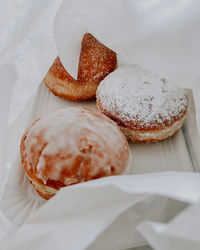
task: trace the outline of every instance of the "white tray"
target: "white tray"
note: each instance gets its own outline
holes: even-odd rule
[[[182,129],[181,129],[172,137],[162,142],[149,144],[139,143],[129,143],[132,156],[132,161],[130,174],[141,174],[165,171],[186,171],[191,172],[200,170],[199,163],[200,161],[199,156],[197,151],[199,143],[199,138],[196,126],[195,115],[195,110],[193,100],[192,91],[187,89],[187,93],[189,100],[189,107],[187,119]],[[13,222],[17,224],[21,224],[31,215],[41,207],[46,201],[38,196],[35,192],[33,188],[29,183],[28,179],[20,163],[20,157],[19,155],[13,164],[3,196],[2,204],[3,210],[7,217]],[[72,102],[61,99],[53,95],[42,82],[39,87],[35,99],[30,116],[29,122],[30,124],[36,119],[54,111],[60,108],[66,108],[72,106],[84,106],[95,109],[95,101]]]

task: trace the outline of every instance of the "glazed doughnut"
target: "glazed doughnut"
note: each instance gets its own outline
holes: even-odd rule
[[[174,134],[183,124],[186,117],[188,102],[187,98],[184,93],[184,90],[170,85],[167,80],[151,73],[151,72],[136,65],[122,66],[105,78],[100,84],[97,90],[97,109],[115,121],[120,127],[129,140],[137,142],[157,142],[166,139]]]
[[[61,188],[70,185],[108,176],[121,174],[126,172],[129,162],[129,147],[126,138],[115,123],[110,119],[99,112],[89,109],[78,107],[74,108],[61,109],[43,118],[36,120],[25,132],[22,138],[20,148],[22,164],[26,173],[35,189],[43,198],[48,199],[52,197]]]
[[[65,99],[74,101],[79,100],[86,100],[94,98],[96,94],[96,90],[98,85],[101,80],[116,68],[117,60],[116,53],[111,50],[96,40],[91,34],[87,33],[83,36],[80,55],[79,61],[78,72],[77,80],[74,79],[65,69],[61,62],[59,57],[57,57],[44,78],[44,83],[55,95]]]

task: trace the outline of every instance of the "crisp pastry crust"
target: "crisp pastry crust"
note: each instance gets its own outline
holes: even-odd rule
[[[126,138],[115,123],[107,117],[96,111],[79,107],[59,110],[50,115],[35,121],[25,132],[22,138],[20,147],[22,164],[31,182],[35,189],[43,198],[48,199],[54,195],[60,188],[82,182],[108,176],[122,174],[127,170],[130,158],[129,147]]]
[[[50,187],[48,186],[38,182],[39,181],[34,181],[33,179],[29,177],[30,181],[30,182],[33,186],[34,187],[36,192],[43,198],[47,200],[51,198],[56,194],[58,190],[52,187]]]
[[[183,124],[186,117],[188,101],[182,90],[175,87],[170,86],[165,79],[161,78],[142,68],[136,65],[132,65],[119,68],[102,81],[97,90],[97,110],[98,110],[116,122],[129,140],[136,142],[159,142],[173,135]]]
[[[45,77],[44,80],[45,85],[48,87],[53,94],[61,98],[72,101],[85,100],[93,99],[95,97],[96,91],[97,88],[99,83],[98,81],[88,82],[81,82],[76,80],[72,77],[68,73],[63,66],[61,62],[59,57],[57,57]]]
[[[121,130],[125,135],[129,141],[140,142],[150,143],[153,142],[159,142],[164,140],[174,135],[182,126],[187,116],[187,112],[183,113],[181,116],[173,118],[173,122],[167,124],[167,122],[164,127],[163,125],[164,123],[161,125],[155,123],[153,127],[146,128],[142,127],[138,124],[133,122],[133,121],[129,122],[129,125],[127,125],[127,121],[123,122],[116,117],[115,117],[107,112],[107,111],[103,109],[99,99],[97,99],[97,110],[101,112],[106,115],[117,123]]]
[[[65,99],[74,101],[79,100],[86,100],[94,98],[96,94],[96,90],[98,85],[100,81],[106,77],[109,73],[113,71],[116,67],[117,62],[116,53],[111,50],[102,44],[97,40],[90,34],[86,33],[82,39],[82,43],[79,61],[78,74],[76,81],[65,69],[61,62],[60,58],[57,57],[44,78],[44,83],[55,95]]]
[[[164,140],[172,136],[173,135],[180,129],[184,122],[186,118],[186,114],[184,114],[180,120],[178,120],[171,125],[167,127],[161,129],[147,130],[137,129],[139,130],[120,126],[120,128],[124,133],[126,135],[127,139],[136,142],[144,142],[148,143],[153,142],[159,142]]]

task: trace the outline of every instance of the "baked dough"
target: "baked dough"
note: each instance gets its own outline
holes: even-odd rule
[[[116,53],[111,50],[105,46],[97,40],[90,34],[86,33],[83,38],[81,48],[79,63],[77,80],[74,79],[65,69],[61,62],[60,58],[57,57],[44,78],[44,82],[51,92],[60,97],[69,100],[77,101],[78,100],[86,100],[94,98],[96,94],[96,90],[99,83],[105,77],[116,68],[117,60]]]
[[[100,84],[97,91],[97,109],[115,121],[120,127],[129,140],[136,142],[157,142],[166,139],[174,134],[183,124],[186,117],[188,102],[183,90],[179,88],[170,85],[167,80],[156,75],[136,65],[132,65],[130,66],[124,66],[119,68],[103,80]]]
[[[70,185],[108,176],[126,173],[130,158],[129,151],[129,147],[126,138],[115,123],[110,119],[99,112],[85,108],[78,107],[74,108],[68,108],[59,110],[49,115],[34,122],[25,132],[21,141],[21,154],[22,164],[32,184],[35,188],[39,195],[46,199],[50,198],[61,188]]]

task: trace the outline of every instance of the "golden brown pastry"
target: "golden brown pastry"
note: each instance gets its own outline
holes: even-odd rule
[[[79,100],[86,100],[94,98],[96,94],[96,90],[98,85],[101,80],[116,68],[117,60],[116,53],[111,50],[102,44],[97,40],[90,34],[86,33],[83,38],[81,48],[79,63],[77,81],[66,71],[61,62],[59,57],[56,58],[53,64],[44,78],[44,82],[46,85],[55,95],[65,99],[74,101]]]
[[[66,186],[91,180],[103,177],[125,173],[129,163],[129,147],[126,138],[115,123],[110,119],[99,112],[89,109],[78,107],[76,108],[68,108],[59,110],[43,118],[36,120],[25,132],[21,141],[21,158],[23,167],[36,191],[44,198],[48,199],[55,195],[59,189]]]

